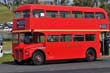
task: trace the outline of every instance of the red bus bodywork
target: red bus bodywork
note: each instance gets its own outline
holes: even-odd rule
[[[32,58],[33,54],[37,51],[42,51],[45,56],[45,60],[57,60],[70,59],[85,58],[86,56],[86,51],[90,48],[94,48],[94,49],[96,53],[96,57],[99,58],[100,56],[100,38],[99,36],[101,32],[107,32],[109,28],[108,23],[108,18],[107,14],[103,9],[99,8],[82,7],[68,6],[63,6],[45,5],[38,5],[26,4],[28,5],[23,5],[18,7],[16,10],[16,12],[22,12],[26,10],[28,10],[30,14],[31,15],[27,18],[22,18],[24,17],[16,18],[16,16],[13,20],[14,25],[13,26],[13,34],[17,33],[18,35],[18,42],[20,43],[16,44],[13,43],[13,56],[15,60],[20,60],[20,61],[24,60],[28,60],[28,59]],[[70,34],[74,35],[85,34],[95,34],[96,36],[95,41],[91,41],[75,42],[74,41],[70,42],[48,42],[47,39],[46,41],[48,35],[60,35],[62,34]],[[20,38],[19,34],[25,32],[39,32],[44,33],[46,39],[45,38],[45,42],[41,43],[37,43],[25,44],[21,42],[20,42],[19,38]],[[59,17],[59,11],[70,11],[71,14],[73,10],[74,11],[80,11],[83,13],[82,15],[83,17],[81,18],[71,18],[73,17],[63,18]],[[84,14],[86,12],[93,12],[95,16],[97,14],[94,13],[98,12],[102,12],[105,16],[105,18],[103,19],[96,19],[96,17],[94,17],[92,20],[91,18],[89,19],[84,18]],[[44,10],[44,17],[38,18],[33,18],[32,13],[33,10]],[[48,17],[46,15],[46,11],[58,11],[58,17],[54,18]],[[21,21],[23,24],[24,22],[24,27],[20,28],[17,27],[18,21]]]

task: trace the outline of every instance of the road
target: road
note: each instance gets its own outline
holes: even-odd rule
[[[48,63],[44,65],[37,65],[39,66],[33,65],[17,65],[12,62],[8,62],[3,64],[0,64],[0,73],[110,73],[110,59],[108,58],[104,59],[103,59],[92,62],[77,61],[69,62],[58,62]]]

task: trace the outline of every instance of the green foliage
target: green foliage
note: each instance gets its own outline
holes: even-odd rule
[[[74,5],[77,6],[86,6],[93,7],[94,6],[94,2],[91,0],[74,0]]]
[[[12,49],[12,40],[10,41],[4,41],[3,44],[3,49]]]
[[[98,0],[102,3],[105,3],[109,1],[107,0]]]
[[[102,4],[101,3],[100,8],[102,8],[108,12],[109,12],[108,8],[107,8],[106,4]]]
[[[108,0],[99,0],[101,4],[100,5],[99,7],[104,9],[105,10],[109,13],[110,4],[107,4]]]

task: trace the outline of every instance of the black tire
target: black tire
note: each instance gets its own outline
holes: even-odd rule
[[[86,53],[86,61],[89,62],[97,60],[96,59],[96,54],[94,50],[92,49],[88,49]]]
[[[24,65],[24,61],[22,61],[14,60],[15,63],[19,65]]]
[[[36,52],[33,54],[32,61],[34,65],[39,65],[44,64],[45,60],[45,59],[44,55],[40,52]]]

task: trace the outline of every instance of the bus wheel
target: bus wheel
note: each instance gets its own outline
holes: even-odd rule
[[[44,55],[40,52],[35,52],[33,55],[32,60],[34,65],[40,65],[44,63],[45,61]]]
[[[22,61],[14,60],[15,63],[19,65],[24,65],[24,61]]]
[[[95,61],[96,59],[96,54],[94,50],[93,49],[89,49],[88,51],[87,49],[86,56],[86,61],[91,62],[91,61]]]

